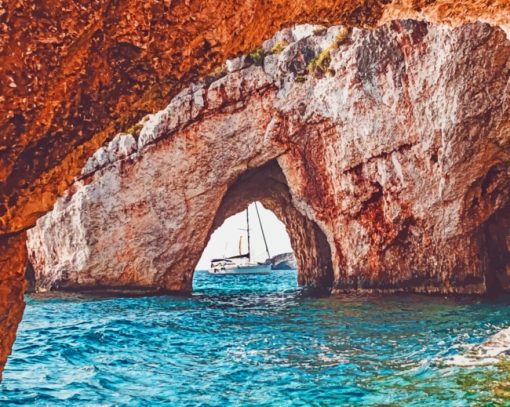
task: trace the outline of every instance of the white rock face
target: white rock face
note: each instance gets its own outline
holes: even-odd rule
[[[508,81],[510,74],[510,42],[502,31],[479,23],[456,29],[404,20],[370,31],[354,30],[339,42],[340,27],[325,29],[309,26],[286,29],[264,44],[266,51],[285,38],[287,45],[250,67],[243,58],[227,63],[227,74],[210,84],[196,84],[180,92],[165,109],[147,118],[136,141],[131,135],[118,135],[110,144],[98,150],[83,169],[83,176],[29,234],[28,247],[40,289],[110,286],[131,286],[189,292],[193,270],[211,233],[232,208],[241,209],[248,198],[261,200],[284,220],[289,230],[302,281],[318,286],[332,284],[337,292],[349,290],[482,293],[489,289],[508,286],[508,232],[510,228],[510,99]],[[248,191],[239,187],[239,201],[232,203],[231,191],[239,180],[253,173],[259,187]],[[319,264],[327,271],[319,273],[311,269]],[[273,170],[255,172],[269,164]],[[227,195],[231,206],[225,209]],[[283,179],[275,174],[283,170]]]

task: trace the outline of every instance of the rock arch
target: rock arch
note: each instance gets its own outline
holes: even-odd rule
[[[504,269],[507,263],[489,261],[494,246],[485,235],[489,220],[505,209],[509,198],[508,91],[510,44],[504,33],[485,24],[467,25],[457,29],[404,20],[370,31],[302,26],[280,32],[256,55],[228,61],[225,73],[183,90],[165,109],[144,120],[140,134],[121,134],[93,155],[70,190],[29,234],[29,252],[41,288],[78,288],[104,286],[141,286],[179,292],[191,290],[191,274],[213,228],[231,212],[257,199],[264,201],[286,222],[298,253],[303,283],[332,285],[335,291],[470,293],[486,293],[493,263]],[[288,195],[279,192],[277,179],[288,186]],[[506,243],[499,244],[497,253],[507,250]],[[272,51],[279,44],[286,44],[278,52]],[[259,188],[240,187],[260,183]]]
[[[160,223],[156,225],[134,213],[127,215],[125,222],[109,222],[106,218],[82,220],[89,208],[83,206],[86,199],[80,197],[75,201],[70,197],[71,210],[66,209],[53,218],[49,215],[43,219],[53,226],[46,230],[43,225],[30,232],[29,246],[31,260],[36,267],[35,291],[58,290],[94,290],[111,289],[128,291],[132,289],[141,290],[184,293],[192,291],[192,279],[196,264],[212,233],[229,217],[245,209],[251,202],[258,201],[273,212],[285,225],[296,254],[299,283],[313,290],[322,292],[331,290],[334,280],[329,244],[324,233],[317,224],[299,212],[294,205],[287,181],[275,158],[258,167],[245,169],[234,181],[230,182],[222,196],[223,188],[217,188],[220,200],[205,200],[194,213],[199,216],[177,231]],[[131,204],[128,210],[137,211],[155,198],[147,194],[143,203]],[[128,235],[128,240],[121,238],[114,241],[114,234],[121,234],[127,230],[135,230],[133,223],[143,227]],[[149,228],[152,235],[149,241],[140,242],[138,238],[144,226]],[[175,244],[176,236],[184,236],[185,245]],[[100,224],[116,228],[109,230],[98,230]],[[110,209],[106,216],[118,216],[118,211]],[[165,244],[176,249],[170,255],[166,251]],[[118,255],[125,250],[130,254],[124,260]],[[94,237],[95,232],[100,239],[109,244],[109,248]],[[70,246],[66,248],[59,246],[64,242],[70,242]],[[144,257],[148,260],[133,264],[136,260]],[[124,246],[134,239],[129,248]],[[61,229],[65,232],[60,235],[57,229]],[[159,251],[149,252],[159,246]],[[125,206],[120,211],[126,214]],[[165,235],[171,235],[165,241]]]
[[[273,212],[285,224],[295,254],[298,271],[298,284],[317,290],[328,291],[333,287],[334,279],[330,247],[325,234],[316,223],[305,216],[294,206],[287,181],[276,159],[274,159],[260,167],[248,170],[243,174],[232,184],[223,198],[214,219],[212,230],[220,226],[224,220],[247,207],[251,202],[258,201]]]
[[[499,273],[508,273],[508,239],[497,222],[508,203],[508,74],[509,43],[502,31],[480,23],[454,28],[406,21],[392,23],[373,31],[354,30],[346,43],[331,52],[331,65],[323,72],[302,77],[310,55],[316,55],[331,41],[330,30],[313,39],[294,39],[281,55],[267,55],[260,65],[247,66],[242,58],[229,63],[228,74],[210,83],[189,87],[175,97],[169,107],[145,122],[138,137],[123,135],[98,152],[50,214],[31,233],[33,242],[43,242],[42,237],[58,236],[56,224],[78,208],[98,209],[104,204],[113,209],[118,202],[139,213],[162,209],[143,205],[143,200],[116,201],[110,196],[120,188],[136,190],[132,169],[150,169],[150,159],[157,158],[165,163],[178,188],[171,189],[183,204],[173,208],[176,217],[190,212],[190,201],[207,194],[207,188],[194,191],[182,187],[184,182],[206,182],[214,174],[220,193],[207,202],[218,206],[228,187],[249,168],[258,168],[276,158],[288,182],[294,208],[323,231],[331,252],[335,291],[359,290],[484,293],[490,264],[498,265]],[[22,234],[3,239],[0,260],[14,280],[1,283],[9,292],[1,298],[0,308],[9,310],[9,303],[22,304],[23,284],[19,281],[24,257]],[[56,270],[68,275],[76,264],[91,259],[89,250],[75,250],[82,244],[75,238],[46,252],[39,243],[30,243],[33,263],[49,266],[56,256],[66,260],[67,265]],[[31,224],[36,212],[45,210],[54,197],[54,191],[36,205],[23,198],[4,207],[1,215],[8,230],[18,231]],[[206,166],[191,174],[192,165],[181,160],[194,160],[196,149],[215,145],[207,135],[215,134],[223,158],[242,157],[225,175]],[[93,236],[84,246],[104,250],[120,235],[105,233],[100,240]],[[19,305],[1,324],[11,334],[22,312]],[[497,250],[491,253],[489,239],[484,237],[491,222],[497,226]],[[158,154],[170,145],[182,154],[165,158]],[[154,267],[169,262],[164,253],[150,258]],[[137,275],[128,268],[125,275],[138,284],[147,276]],[[13,334],[2,337],[1,350],[9,349]],[[165,173],[149,170],[148,174],[165,183]],[[102,219],[98,230],[104,232],[103,227],[118,217]],[[80,219],[89,227],[101,219]],[[43,187],[30,196],[45,196]],[[61,179],[49,172],[44,180]],[[8,193],[24,189],[13,184]],[[11,210],[21,201],[23,211]],[[119,258],[133,258],[127,250]],[[198,217],[196,225],[203,226],[205,220]],[[60,246],[68,257],[57,255]],[[98,199],[98,191],[111,197]],[[151,236],[135,233],[142,240]],[[171,289],[171,279],[163,283]],[[177,247],[184,239],[173,241]],[[499,260],[493,263],[494,252]]]

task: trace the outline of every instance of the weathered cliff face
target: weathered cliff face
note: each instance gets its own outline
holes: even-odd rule
[[[456,28],[410,21],[394,22],[372,31],[302,26],[280,32],[257,53],[228,62],[226,75],[185,89],[163,110],[147,119],[139,135],[121,134],[89,160],[80,177],[50,213],[40,219],[28,235],[29,253],[40,289],[109,286],[134,286],[183,292],[190,290],[193,269],[213,229],[253,200],[259,200],[277,214],[287,227],[297,259],[301,283],[343,291],[358,290],[477,293],[504,286],[510,270],[508,238],[510,175],[510,121],[509,106],[510,42],[501,30],[479,23]]]
[[[0,82],[2,90],[0,100],[0,182],[0,234],[16,232],[31,226],[39,216],[51,208],[58,194],[64,191],[90,155],[116,132],[128,128],[144,115],[162,109],[170,98],[191,80],[210,72],[226,58],[254,48],[281,28],[298,22],[339,23],[356,26],[376,26],[396,18],[414,18],[447,23],[453,25],[475,21],[488,22],[508,30],[510,26],[510,3],[506,0],[321,0],[317,1],[283,0],[268,2],[243,2],[224,0],[159,1],[155,0],[127,0],[120,2],[101,0],[77,3],[71,0],[25,1],[0,1]]]
[[[135,0],[116,2],[100,0],[80,4],[67,0],[42,1],[0,1],[0,85],[2,90],[0,99],[0,157],[0,235],[12,236],[0,239],[0,253],[10,252],[13,235],[33,225],[36,219],[52,207],[57,196],[69,186],[89,156],[116,132],[128,128],[146,113],[156,111],[193,79],[211,71],[226,58],[254,48],[279,29],[297,22],[344,23],[348,25],[374,27],[396,18],[415,18],[455,25],[476,21],[488,22],[509,32],[510,22],[510,4],[505,0],[403,0],[399,1],[373,0],[324,0],[318,1],[282,0],[270,2],[239,2],[212,0],[169,1]],[[22,249],[0,271],[1,281],[17,280],[26,260]],[[21,297],[9,297],[8,308],[22,308]],[[8,318],[7,313],[0,310],[0,319]],[[4,359],[4,354],[0,348],[0,360]]]

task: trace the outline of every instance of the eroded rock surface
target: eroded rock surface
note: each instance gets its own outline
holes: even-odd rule
[[[455,28],[406,20],[389,24],[372,31],[337,27],[300,26],[280,32],[256,53],[228,62],[221,77],[193,85],[180,92],[165,109],[146,118],[138,135],[120,134],[111,143],[97,151],[84,167],[81,176],[29,234],[28,249],[36,273],[38,289],[76,289],[98,286],[132,286],[189,292],[193,269],[214,228],[253,200],[260,200],[283,220],[289,231],[303,284],[333,287],[335,291],[400,291],[457,293],[482,293],[505,286],[510,272],[508,226],[510,178],[510,118],[509,109],[510,43],[502,30],[480,23]]]
[[[25,241],[27,235],[23,233],[12,237],[1,237],[0,240],[0,272],[0,379],[1,381],[2,371],[15,339],[17,326],[21,320],[25,305],[24,300],[24,292],[26,287],[25,274],[26,258],[27,254]]]
[[[52,207],[57,196],[65,190],[91,154],[118,131],[127,129],[141,117],[164,107],[169,99],[192,80],[211,72],[225,59],[253,49],[281,28],[296,23],[311,22],[373,27],[396,18],[416,18],[456,25],[476,21],[488,22],[508,30],[510,26],[510,3],[506,0],[317,0],[282,0],[275,2],[218,0],[162,1],[157,0],[91,1],[55,0],[39,1],[1,0],[0,5],[0,113],[0,234],[17,232],[33,225],[36,219]]]

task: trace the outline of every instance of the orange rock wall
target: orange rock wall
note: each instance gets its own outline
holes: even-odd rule
[[[249,2],[212,0],[168,1],[93,1],[84,6],[80,3],[65,0],[29,1],[14,0],[0,4],[0,88],[0,234],[18,231],[31,226],[40,215],[51,208],[57,195],[63,192],[91,153],[117,131],[128,128],[147,113],[159,110],[184,84],[213,70],[227,57],[253,49],[283,26],[298,22],[341,23],[357,26],[375,26],[395,18],[419,18],[456,24],[477,20],[490,22],[509,28],[510,4],[507,0],[440,0],[436,1],[424,0],[346,0]]]
[[[24,278],[26,261],[27,256],[25,242],[26,236],[24,232],[13,237],[7,238],[6,237],[0,238],[0,381],[3,369],[15,339],[16,330],[18,325],[21,320],[25,304],[23,299],[26,283]]]

